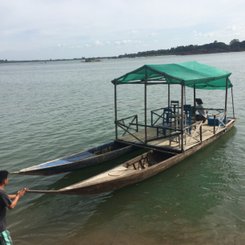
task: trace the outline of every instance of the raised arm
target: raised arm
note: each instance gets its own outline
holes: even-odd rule
[[[15,207],[17,204],[20,198],[25,194],[27,189],[25,188],[24,188],[22,189],[19,191],[18,191],[16,195],[12,194],[14,195],[8,195],[11,200],[12,198],[12,203],[7,207],[10,209],[16,208]]]
[[[9,199],[11,199],[12,200],[16,198],[17,194],[8,194]]]

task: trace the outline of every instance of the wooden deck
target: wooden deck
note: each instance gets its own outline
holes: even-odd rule
[[[147,128],[147,146],[151,147],[155,147],[159,148],[176,150],[177,151],[181,151],[181,135],[169,136],[165,138],[161,138],[157,139],[157,129],[155,128]],[[198,122],[189,133],[187,129],[184,135],[184,150],[187,150],[191,148],[196,145],[201,143],[200,136],[200,127],[202,127],[202,141],[203,141],[210,138],[215,135],[213,134],[214,126],[210,126],[206,123]],[[145,135],[145,130],[143,129],[136,132],[132,134],[135,136],[133,136],[129,134],[119,137],[118,136],[118,140],[133,144],[135,144],[144,145]],[[225,130],[225,127],[221,126],[216,126],[215,128],[216,134],[221,131]]]

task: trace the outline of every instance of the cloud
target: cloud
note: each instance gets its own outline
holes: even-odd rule
[[[91,1],[83,0],[23,0],[19,1],[13,0],[0,0],[0,57],[7,54],[7,57],[19,58],[15,56],[16,50],[23,51],[23,58],[26,52],[26,58],[41,58],[43,57],[29,57],[30,53],[33,56],[40,54],[39,49],[43,55],[50,55],[49,49],[53,49],[53,54],[69,57],[74,55],[70,49],[78,49],[87,56],[92,55],[98,51],[98,55],[119,54],[124,46],[126,53],[132,50],[136,52],[146,48],[154,49],[171,47],[175,45],[188,44],[195,42],[213,41],[213,39],[224,41],[235,38],[245,39],[245,33],[243,24],[245,4],[243,0],[235,0],[231,2],[227,0],[206,0],[200,1],[188,0],[184,1],[174,0],[170,1],[154,0],[95,0]],[[62,55],[59,50],[64,50]],[[102,46],[106,49],[101,50]]]
[[[127,39],[125,40],[116,40],[115,39],[114,44],[119,45],[123,45],[136,44],[140,44],[143,42],[139,40],[133,40]]]
[[[241,24],[237,24],[239,25],[233,25],[223,26],[225,27],[221,29],[221,28],[214,29],[211,31],[194,31],[194,36],[196,40],[207,42],[207,40],[216,40],[225,42],[229,43],[232,39],[237,38],[243,40],[245,39],[245,25]]]

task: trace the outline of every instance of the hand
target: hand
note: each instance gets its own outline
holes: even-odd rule
[[[20,197],[24,196],[27,190],[27,188],[24,188],[22,189],[17,192],[18,193],[16,194]]]

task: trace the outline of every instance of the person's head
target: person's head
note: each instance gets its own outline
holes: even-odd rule
[[[198,105],[202,105],[203,104],[202,99],[198,98],[196,98],[196,102]]]
[[[3,184],[5,185],[8,184],[8,176],[9,172],[5,170],[0,170],[0,185],[4,185]]]

